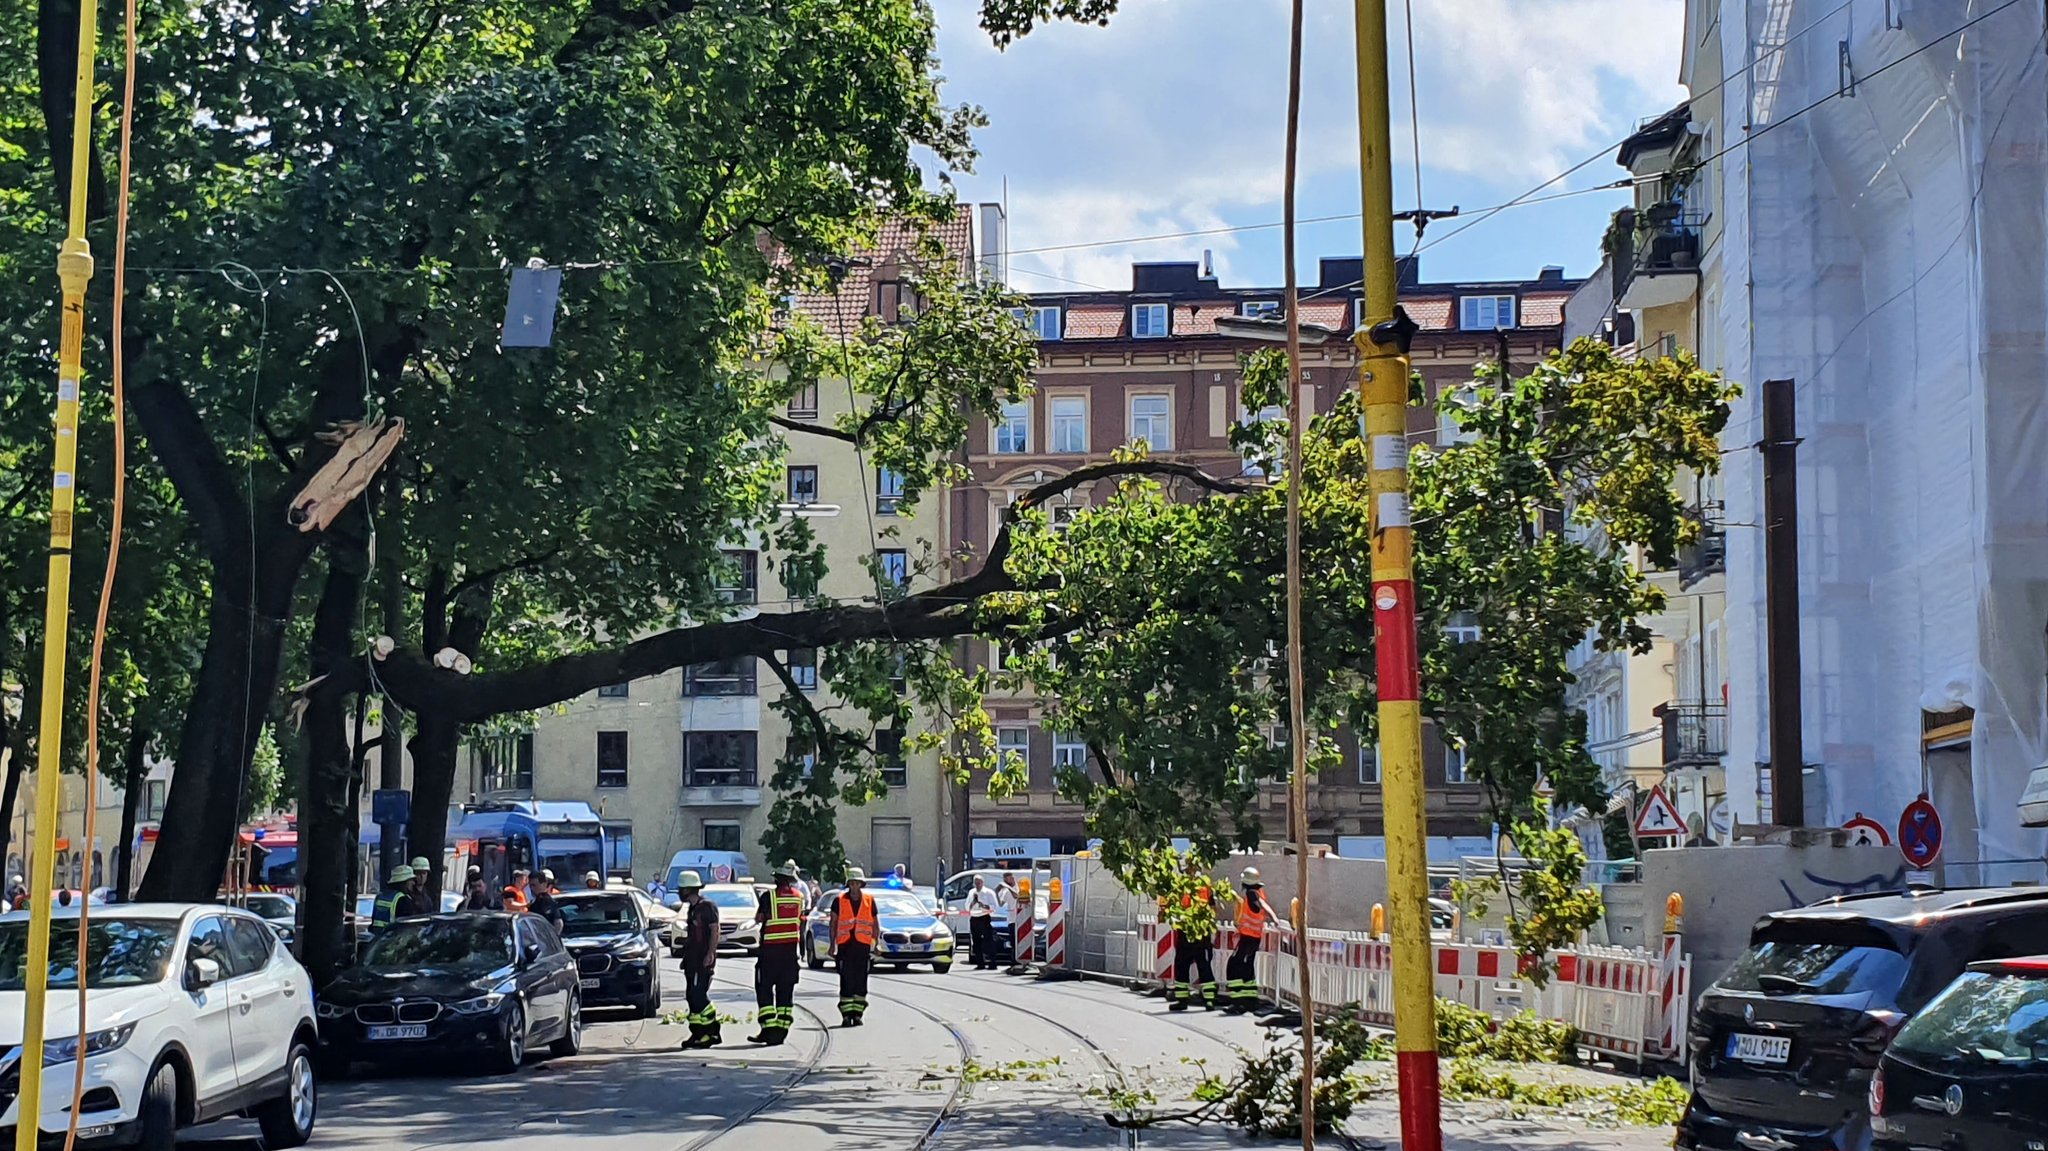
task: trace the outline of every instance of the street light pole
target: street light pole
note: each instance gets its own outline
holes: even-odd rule
[[[1378,725],[1394,983],[1397,1070],[1403,1151],[1440,1151],[1442,1131],[1431,957],[1416,611],[1408,495],[1406,414],[1410,378],[1409,347],[1416,326],[1399,307],[1394,230],[1386,0],[1354,0],[1362,191],[1365,314],[1355,336],[1369,450]]]

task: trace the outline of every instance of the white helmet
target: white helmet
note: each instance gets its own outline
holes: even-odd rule
[[[703,887],[704,883],[699,873],[693,870],[684,870],[678,877],[677,886],[679,890],[689,890]]]
[[[1255,867],[1247,867],[1241,874],[1241,881],[1245,887],[1263,887],[1261,872]]]

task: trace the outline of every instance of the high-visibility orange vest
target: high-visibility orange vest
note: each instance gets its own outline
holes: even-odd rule
[[[1236,931],[1240,938],[1257,940],[1263,938],[1269,913],[1261,901],[1255,908],[1252,897],[1248,896],[1241,904],[1236,916]]]
[[[838,934],[835,942],[842,945],[852,941],[872,947],[878,936],[876,907],[872,897],[862,894],[855,903],[851,894],[843,894],[837,899]]]
[[[788,891],[778,888],[770,893],[769,914],[763,928],[762,941],[764,945],[786,944],[793,945],[799,942],[802,934],[804,908],[802,895],[793,890]]]
[[[514,912],[525,912],[528,907],[528,900],[520,889],[516,886],[508,886],[503,889],[502,900],[504,910]]]

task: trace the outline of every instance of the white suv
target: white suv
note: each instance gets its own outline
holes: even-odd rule
[[[313,1059],[317,1038],[310,978],[262,919],[241,910],[210,905],[135,904],[92,908],[88,931],[86,1063],[78,1133],[82,1143],[130,1143],[149,1151],[169,1151],[179,1128],[243,1114],[258,1120],[266,1148],[301,1147],[311,1136],[318,1107]],[[68,1124],[77,1040],[77,908],[60,909],[53,920],[40,1130],[61,1137]],[[0,1126],[9,1140],[17,1124],[28,915],[15,912],[0,918]]]

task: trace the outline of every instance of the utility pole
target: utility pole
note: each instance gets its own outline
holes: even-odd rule
[[[1768,733],[1773,803],[1772,824],[1789,827],[1805,827],[1803,766],[1798,534],[1796,388],[1792,379],[1765,380],[1762,398],[1767,633]]]
[[[62,310],[44,638],[36,769],[36,815],[30,851],[30,918],[24,979],[24,1052],[45,1035],[56,839],[61,790],[61,757],[81,380],[85,293],[93,272],[93,258],[85,233],[90,150],[94,117],[92,98],[97,31],[95,2],[80,3],[71,147],[67,229],[57,260],[62,296]],[[41,1059],[21,1059],[15,1151],[36,1151],[45,1072]]]
[[[1406,415],[1410,374],[1409,348],[1417,326],[1399,306],[1394,232],[1387,23],[1387,0],[1354,0],[1362,190],[1365,319],[1355,337],[1360,353],[1359,374],[1369,448],[1378,723],[1394,983],[1397,1074],[1403,1151],[1441,1151],[1442,1140],[1428,894],[1416,607],[1408,491]]]

